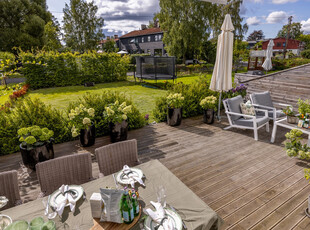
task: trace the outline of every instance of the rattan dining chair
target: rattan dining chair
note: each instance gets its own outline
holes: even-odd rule
[[[111,144],[95,149],[96,157],[99,165],[100,175],[98,176],[106,176],[116,172],[122,169],[125,164],[131,167],[139,164],[138,158],[137,145],[137,140],[133,139],[134,140],[129,140]]]
[[[92,168],[91,153],[83,153],[81,154],[75,154],[54,159],[39,163],[36,166],[36,171],[39,182],[41,189],[42,195],[49,195],[61,186],[61,185],[66,184],[71,185],[69,184],[79,185],[87,182],[93,179],[92,174]]]
[[[9,171],[1,172],[0,175],[0,196],[4,196],[9,200],[6,206],[5,206],[1,209],[0,210],[6,209],[22,203],[19,191],[18,180],[18,175],[16,170],[11,170],[13,171]]]

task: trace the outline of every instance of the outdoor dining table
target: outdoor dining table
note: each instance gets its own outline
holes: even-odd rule
[[[188,230],[189,229],[219,229],[222,223],[222,219],[205,203],[184,184],[170,171],[162,164],[157,160],[153,160],[139,165],[136,167],[141,169],[146,177],[145,182],[145,187],[138,187],[141,203],[147,207],[150,207],[150,201],[157,201],[156,190],[159,186],[164,186],[166,190],[166,202],[176,210],[183,220]],[[78,230],[90,229],[93,225],[93,219],[91,215],[91,211],[89,199],[93,192],[99,192],[100,188],[113,187],[115,188],[115,184],[112,175],[110,175],[89,182],[82,185],[86,194],[86,198],[77,202],[75,213],[70,212],[69,208],[67,208],[61,218],[57,216],[54,220],[56,224],[57,229],[80,229]],[[3,211],[2,214],[5,214],[11,217],[13,221],[20,220],[24,220],[31,221],[33,218],[41,216],[46,220],[48,219],[44,216],[44,206],[41,198]],[[132,229],[140,229],[139,223]]]

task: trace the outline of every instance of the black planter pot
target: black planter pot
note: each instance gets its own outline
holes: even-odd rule
[[[121,141],[127,140],[128,126],[128,122],[126,121],[122,121],[121,123],[117,123],[115,124],[111,122],[109,124],[110,139],[112,143],[118,142]]]
[[[24,148],[20,143],[20,149],[23,162],[23,163],[26,167],[35,171],[35,166],[37,163],[45,161],[54,158],[54,155],[53,144],[51,140],[50,142],[45,144],[42,146],[36,147],[30,150],[27,150],[27,148]]]
[[[208,110],[204,110],[203,113],[203,122],[207,124],[213,124],[214,122],[215,113],[213,109],[206,109]]]
[[[175,108],[177,109],[172,108],[168,108],[167,120],[167,124],[170,126],[179,126],[181,124],[182,118],[182,108]]]
[[[87,129],[81,129],[80,132],[80,142],[83,147],[87,147],[91,146],[95,144],[96,134],[96,129],[94,124]]]

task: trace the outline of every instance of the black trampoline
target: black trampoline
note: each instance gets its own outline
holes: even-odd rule
[[[139,56],[137,57],[136,58],[136,68],[135,77],[140,79],[143,80],[143,79],[150,80],[173,80],[177,78],[176,73],[176,62],[175,57],[166,57],[144,56]]]

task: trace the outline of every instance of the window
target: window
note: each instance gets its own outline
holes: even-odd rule
[[[286,45],[286,42],[283,42],[283,47],[287,46]]]
[[[142,43],[144,43],[144,37],[142,37],[141,40]]]
[[[161,41],[162,39],[162,35],[160,35],[162,34],[158,35],[158,40]]]
[[[148,42],[152,41],[151,40],[151,36],[148,36]]]
[[[158,35],[155,35],[155,40],[157,43],[158,39]]]
[[[134,43],[135,41],[134,37],[133,39],[130,39],[129,43]]]
[[[276,46],[278,47],[281,47],[281,43],[279,42],[278,41]]]

